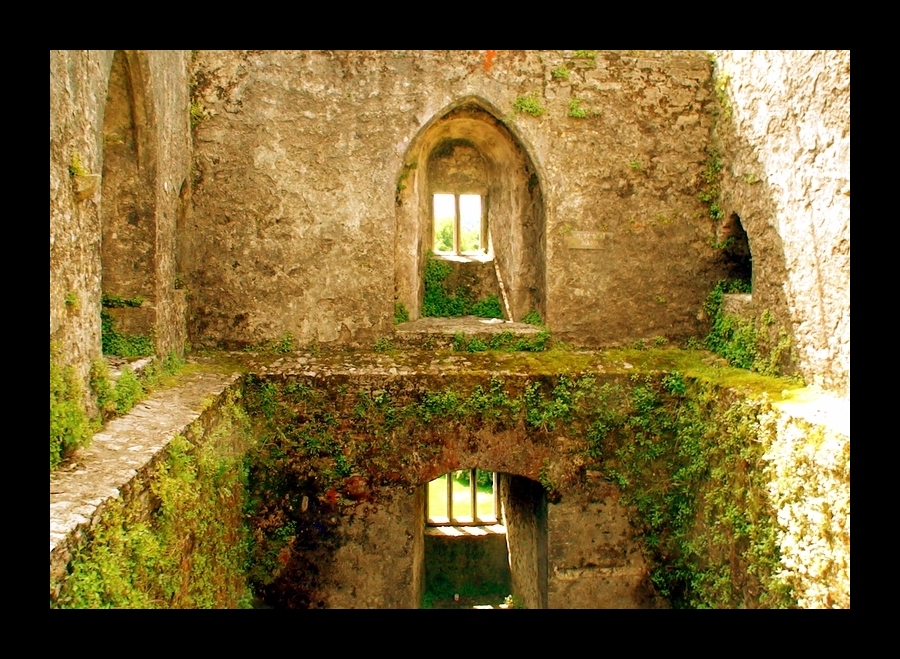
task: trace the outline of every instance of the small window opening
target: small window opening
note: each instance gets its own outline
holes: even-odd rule
[[[483,471],[478,469],[452,471],[430,482],[426,490],[426,518],[428,526],[495,525],[500,518],[499,490],[496,473]]]
[[[440,193],[433,196],[434,238],[433,251],[437,253],[463,255],[468,254],[481,254],[486,253],[487,244],[485,227],[483,220],[483,206],[481,194],[458,194]]]

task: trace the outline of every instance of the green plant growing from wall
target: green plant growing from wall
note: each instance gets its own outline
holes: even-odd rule
[[[411,319],[408,311],[405,306],[402,302],[395,302],[394,307],[394,324],[399,324],[407,322]]]
[[[71,291],[66,294],[64,301],[66,306],[70,311],[75,312],[79,311],[80,307],[80,299],[77,293]]]
[[[101,314],[101,338],[103,354],[130,358],[148,356],[154,354],[154,346],[152,337],[145,335],[128,335],[120,332],[116,327],[115,319],[105,309]]]
[[[723,168],[723,164],[718,151],[715,147],[708,147],[707,152],[708,156],[700,175],[700,190],[697,195],[700,201],[707,205],[709,216],[715,221],[719,221],[725,216],[718,203],[720,189],[719,184],[720,174]]]
[[[718,282],[705,301],[704,310],[711,322],[711,329],[704,341],[705,347],[726,359],[734,366],[773,376],[780,375],[784,366],[791,357],[791,344],[789,335],[784,328],[775,329],[775,320],[771,313],[766,310],[756,319],[744,319],[726,313],[724,309],[724,295],[731,293],[750,293],[750,282],[740,281],[727,282],[723,280]]]
[[[551,74],[554,79],[564,80],[568,80],[570,73],[568,69],[565,64],[561,64],[561,65],[551,70]]]
[[[574,97],[570,102],[567,116],[574,118],[583,119],[588,116],[588,111],[581,107],[582,101]]]
[[[531,94],[520,96],[514,101],[513,108],[515,112],[528,114],[534,117],[539,117],[546,113],[546,109],[541,105],[537,92],[532,92]]]
[[[523,317],[521,322],[532,325],[540,327],[544,326],[543,320],[537,310],[532,310]]]
[[[580,59],[586,59],[592,62],[596,59],[596,51],[592,50],[576,50],[573,57]]]
[[[50,353],[50,471],[54,470],[64,458],[77,448],[84,445],[89,441],[93,431],[93,425],[84,407],[82,388],[73,369],[60,364],[55,346],[51,344]]]

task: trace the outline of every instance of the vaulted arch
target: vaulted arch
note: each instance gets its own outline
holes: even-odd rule
[[[101,212],[101,270],[102,290],[106,295],[128,300],[131,304],[108,309],[119,329],[130,335],[152,335],[156,322],[158,246],[156,207],[157,183],[157,139],[153,106],[147,94],[146,66],[141,55],[133,51],[116,51],[111,65],[103,124],[103,158]]]

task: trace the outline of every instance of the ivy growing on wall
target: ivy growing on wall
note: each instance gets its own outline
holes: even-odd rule
[[[750,293],[749,282],[737,281],[733,282],[719,281],[704,302],[704,310],[711,323],[711,330],[703,342],[706,348],[725,358],[734,366],[773,376],[781,375],[791,356],[791,342],[786,330],[782,327],[776,328],[774,317],[767,311],[762,313],[759,318],[740,318],[726,313],[724,309],[724,295],[731,293]]]
[[[452,269],[449,263],[437,259],[430,253],[426,257],[424,277],[424,297],[422,311],[423,317],[458,317],[468,315],[472,315],[485,318],[503,318],[503,311],[500,301],[496,295],[491,295],[484,299],[477,301],[473,300],[471,294],[465,289],[448,290],[445,281],[451,273]]]
[[[255,582],[261,587],[275,588],[299,551],[298,538],[312,534],[326,544],[335,540],[323,521],[332,511],[369,496],[376,485],[403,485],[410,471],[409,455],[423,461],[442,450],[431,429],[457,426],[473,433],[483,427],[495,432],[518,427],[537,437],[567,434],[586,468],[599,471],[621,488],[624,502],[634,511],[633,522],[643,535],[656,589],[676,607],[778,607],[795,605],[791,590],[782,579],[776,515],[766,493],[771,477],[763,457],[766,447],[759,439],[759,417],[768,404],[721,388],[718,384],[673,371],[612,378],[582,373],[511,381],[498,375],[479,377],[464,390],[451,386],[417,385],[415,394],[405,385],[375,390],[304,381],[249,380],[246,398],[260,441],[251,461],[253,505],[248,512],[254,531]],[[582,477],[581,472],[563,473],[543,468],[540,475],[551,502],[559,496],[555,490]],[[304,496],[320,512],[300,514]],[[371,489],[361,494],[354,485],[362,474]],[[304,530],[314,518],[320,526]]]

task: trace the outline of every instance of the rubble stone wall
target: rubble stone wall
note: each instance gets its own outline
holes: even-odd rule
[[[195,342],[245,344],[292,334],[302,342],[370,343],[391,332],[395,295],[395,244],[398,240],[397,198],[409,175],[408,155],[418,135],[462,99],[474,99],[503,123],[536,170],[525,180],[540,188],[546,223],[541,244],[521,245],[510,258],[547,262],[520,296],[545,295],[545,319],[562,337],[587,344],[621,343],[662,335],[678,337],[700,332],[697,309],[722,272],[721,254],[709,246],[715,229],[697,195],[697,178],[704,165],[711,124],[710,61],[700,52],[451,51],[200,51],[195,62],[197,97],[207,117],[196,129],[194,216],[187,226],[189,286],[193,300],[190,324]],[[527,273],[525,262],[510,268]],[[509,208],[521,208],[520,201],[509,200]]]

